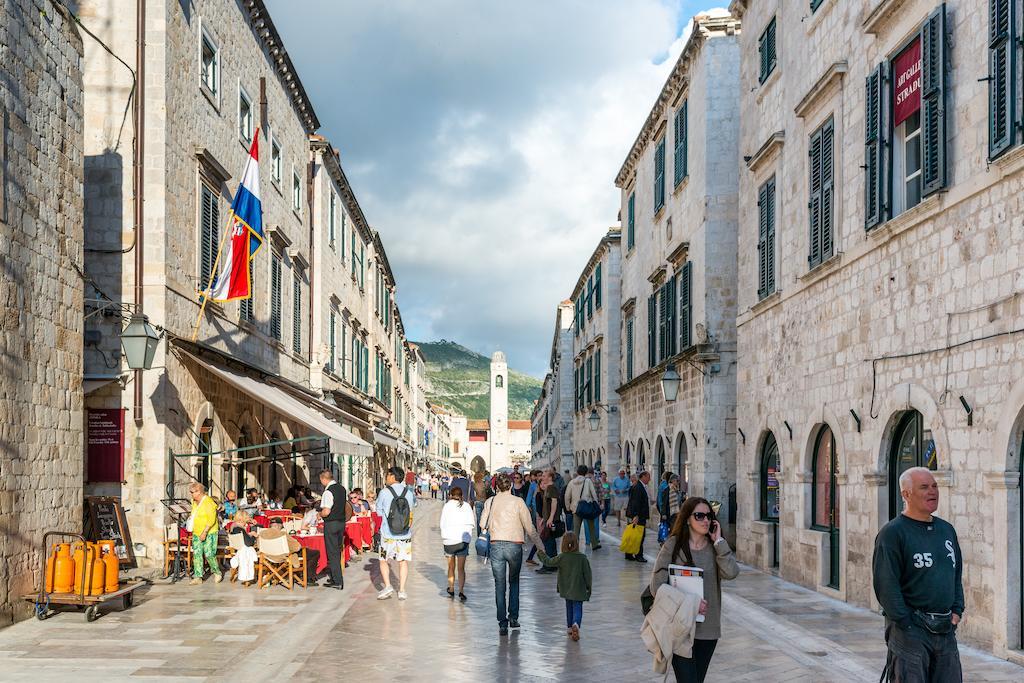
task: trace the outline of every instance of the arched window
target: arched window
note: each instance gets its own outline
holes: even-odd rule
[[[200,455],[196,462],[194,478],[205,486],[209,491],[210,485],[211,463],[212,443],[213,419],[206,419],[201,426],[199,430],[199,447],[198,452]]]
[[[503,376],[499,375],[497,375],[495,379],[495,385],[497,388],[501,388],[505,385],[504,384]]]
[[[646,468],[646,457],[644,440],[642,438],[638,440],[638,446],[637,473],[644,471]]]
[[[812,516],[812,526],[821,529],[839,528],[839,513],[836,480],[837,466],[834,435],[827,425],[820,430],[816,440],[813,457]]]
[[[627,442],[625,449],[625,466],[628,471],[630,464],[631,466],[632,448],[631,443]]]
[[[931,431],[924,429],[923,417],[917,410],[910,410],[902,416],[896,427],[890,455],[889,472],[890,520],[903,510],[903,502],[900,494],[899,477],[908,469],[919,466],[937,470],[937,453]]]
[[[659,436],[656,447],[656,458],[657,470],[656,475],[659,481],[661,477],[666,471],[666,458],[664,440]]]
[[[689,467],[687,459],[686,444],[686,434],[680,433],[677,437],[675,451],[675,465],[680,478],[681,489],[684,494],[688,494],[688,471]]]
[[[762,448],[760,479],[761,497],[761,518],[765,521],[778,522],[780,509],[778,476],[779,472],[779,456],[777,443],[773,434],[769,433]]]

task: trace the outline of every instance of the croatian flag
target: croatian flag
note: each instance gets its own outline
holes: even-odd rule
[[[231,232],[222,243],[215,276],[208,293],[210,300],[221,302],[252,298],[252,285],[250,278],[249,262],[261,247],[264,239],[260,194],[258,160],[258,147],[259,131],[257,128],[242,176],[241,182],[236,192],[230,210]]]

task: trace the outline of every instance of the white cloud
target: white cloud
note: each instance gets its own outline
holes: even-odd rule
[[[299,13],[285,0],[271,0],[268,4],[327,135],[337,147],[369,221],[381,234],[399,284],[399,300],[406,329],[412,339],[450,338],[485,353],[502,347],[514,367],[539,375],[546,369],[556,303],[569,296],[583,265],[607,227],[615,224],[620,199],[612,181],[689,33],[689,21],[680,37],[680,8],[656,0],[489,3],[450,0],[384,3],[306,1]]]

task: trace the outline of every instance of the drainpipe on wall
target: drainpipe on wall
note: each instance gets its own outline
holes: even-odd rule
[[[135,315],[143,315],[144,232],[143,227],[144,180],[144,106],[145,76],[145,0],[137,0],[136,92],[134,102],[134,131],[136,140],[133,163],[133,205],[135,236],[135,284],[134,291]],[[143,401],[142,370],[134,370],[134,421],[139,426],[143,420]]]
[[[309,293],[309,339],[308,360],[311,368],[313,367],[314,355],[314,341],[313,333],[315,316],[313,290],[314,286],[315,264],[314,256],[315,252],[313,205],[313,182],[315,170],[315,156],[310,145],[311,157],[307,166],[307,198],[306,202],[309,226],[309,255],[308,259],[309,265],[308,271]]]

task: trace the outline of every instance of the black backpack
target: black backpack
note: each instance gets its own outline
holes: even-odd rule
[[[393,499],[390,504],[387,518],[389,530],[392,534],[401,535],[409,532],[411,512],[409,502],[405,495],[407,492],[407,487],[403,487],[403,492],[400,497],[391,486],[385,487],[392,493]]]

